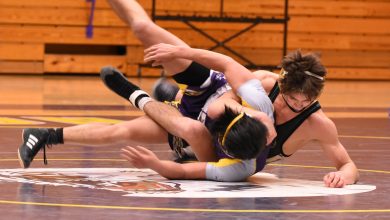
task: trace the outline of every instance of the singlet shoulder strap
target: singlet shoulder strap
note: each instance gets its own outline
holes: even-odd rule
[[[277,81],[276,81],[268,96],[273,104],[273,102],[274,102],[278,95],[280,91],[280,89]]]
[[[313,113],[319,110],[320,108],[321,110],[321,107],[318,101],[315,101],[315,102],[299,115],[300,120],[302,120],[302,122],[300,122],[300,124],[305,120]]]
[[[318,101],[315,101],[315,102],[301,113],[289,121],[280,125],[276,125],[276,130],[278,134],[277,138],[278,143],[280,146],[281,151],[280,153],[285,157],[291,156],[289,155],[284,154],[282,147],[284,143],[300,125],[312,114],[321,109],[321,107]]]

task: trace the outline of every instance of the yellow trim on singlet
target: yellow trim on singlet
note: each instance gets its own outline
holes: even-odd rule
[[[239,163],[243,160],[237,159],[224,158],[222,159],[221,159],[217,162],[210,162],[208,163],[216,167],[224,167]]]
[[[177,83],[180,90],[183,91],[189,86],[185,84],[183,84]]]
[[[247,107],[253,109],[253,107],[251,105],[241,98],[241,104],[243,107]]]
[[[164,103],[174,107],[177,109],[178,109],[180,104],[181,104],[181,100],[177,101],[164,101]]]

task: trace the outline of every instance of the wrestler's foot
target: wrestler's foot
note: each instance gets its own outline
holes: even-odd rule
[[[22,139],[23,143],[18,150],[18,156],[21,167],[28,168],[36,155],[43,147],[44,153],[44,161],[45,165],[47,164],[46,153],[46,146],[53,144],[58,143],[58,139],[56,133],[54,129],[31,128],[23,129]]]
[[[108,66],[101,69],[100,75],[102,80],[108,88],[120,96],[128,100],[136,107],[142,110],[144,105],[151,100],[150,96],[144,91],[142,90],[136,85],[127,80],[127,78],[118,70],[112,67]]]
[[[179,87],[175,84],[171,83],[165,78],[160,78],[154,85],[152,91],[153,98],[157,100],[158,101],[164,102],[165,101],[174,101],[177,93],[178,93],[179,89]]]

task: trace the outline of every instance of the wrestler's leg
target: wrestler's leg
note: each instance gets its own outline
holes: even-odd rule
[[[63,128],[63,137],[64,143],[68,143],[89,145],[93,145],[122,144],[149,143],[163,143],[167,142],[167,132],[155,122],[147,116],[143,116],[138,118],[116,124],[93,123]]]
[[[184,46],[189,47],[186,43],[171,33],[155,24],[149,17],[145,11],[142,7],[137,1],[133,0],[108,0],[113,9],[120,18],[129,25],[133,33],[141,42],[145,48],[147,48],[153,45],[161,43],[165,43],[180,46]],[[164,69],[168,74],[172,75],[183,71],[190,65],[191,61],[183,59],[174,59],[173,61],[167,62],[163,65]]]
[[[155,101],[151,101],[146,103],[143,109],[146,114],[152,118],[158,123],[162,125],[168,132],[187,141],[187,142],[191,147],[196,156],[199,161],[215,161],[216,158],[211,135],[206,127],[199,121],[186,117],[182,116],[180,112],[175,108],[160,102]]]
[[[18,155],[21,166],[27,169],[36,155],[42,148],[45,149],[46,145],[54,145],[68,143],[90,145],[124,144],[139,143],[162,143],[167,142],[167,132],[161,127],[147,116],[144,116],[133,120],[112,125],[111,124],[95,123],[80,125],[64,128],[59,128],[55,129],[51,128],[28,128],[23,130],[23,142],[18,151]],[[44,157],[46,159],[45,151],[44,152]],[[45,159],[45,164],[47,163]]]
[[[158,102],[149,97],[147,93],[142,90],[136,85],[128,81],[118,70],[108,67],[102,69],[101,74],[101,78],[107,87],[125,99],[129,100],[134,106],[143,110],[154,120],[170,133],[186,140],[191,146],[198,159],[204,161],[213,161],[215,157],[211,136],[205,126],[201,122],[185,117],[183,117],[179,111],[171,106]]]
[[[185,86],[195,86],[196,88],[204,90],[208,87],[207,83],[211,81],[211,70],[193,61],[185,70],[174,75],[173,78],[176,82]],[[159,101],[168,101],[181,100],[183,94],[182,90],[180,90],[178,85],[170,82],[162,78],[155,83],[152,89],[152,93],[154,98]],[[194,87],[190,87],[193,91]]]

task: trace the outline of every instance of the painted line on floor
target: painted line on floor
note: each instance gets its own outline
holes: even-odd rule
[[[325,166],[319,166],[305,165],[287,164],[277,164],[269,163],[271,164],[267,164],[267,166],[273,166],[290,167],[307,168],[324,169],[335,169],[335,167]],[[390,171],[380,170],[362,169],[358,169],[358,171],[367,172],[382,173],[386,174],[390,174]]]
[[[80,158],[50,158],[50,160],[55,161],[101,161],[108,162],[106,161],[117,162],[125,162],[127,161],[123,159],[107,158],[84,158],[86,159]],[[335,169],[335,167],[327,166],[320,166],[308,165],[288,164],[281,164],[269,163],[271,164],[267,164],[267,166],[271,166],[290,167],[304,168],[323,169]],[[361,169],[358,169],[358,171],[367,172],[379,173],[390,174],[390,171],[382,170]],[[0,163],[1,162],[20,161],[16,158],[2,158],[4,159],[0,159]],[[43,161],[43,159],[39,159],[37,158],[33,160],[36,161]]]
[[[390,140],[390,137],[386,136],[366,136],[348,135],[340,135],[337,137],[342,138],[349,138],[366,139],[377,139]],[[0,128],[26,128],[26,126],[20,125],[0,125]],[[45,125],[30,125],[30,127],[43,128],[51,128],[54,126],[52,125],[47,125],[43,124]],[[126,120],[121,120],[124,121]],[[102,117],[104,117],[103,115]],[[54,127],[56,127],[55,125]]]
[[[383,139],[390,140],[390,137],[376,136],[361,136],[345,135],[340,135],[337,137],[346,138],[354,138],[369,139]]]
[[[121,206],[93,205],[73,204],[50,203],[28,202],[2,200],[1,200],[0,199],[0,204],[26,205],[44,206],[57,207],[80,208],[106,209],[128,210],[149,211],[162,211],[185,212],[203,212],[226,213],[386,213],[390,212],[390,209],[377,209],[347,210],[250,210],[240,209],[236,210],[228,209],[208,209],[186,208],[177,208],[155,207],[143,207]]]

